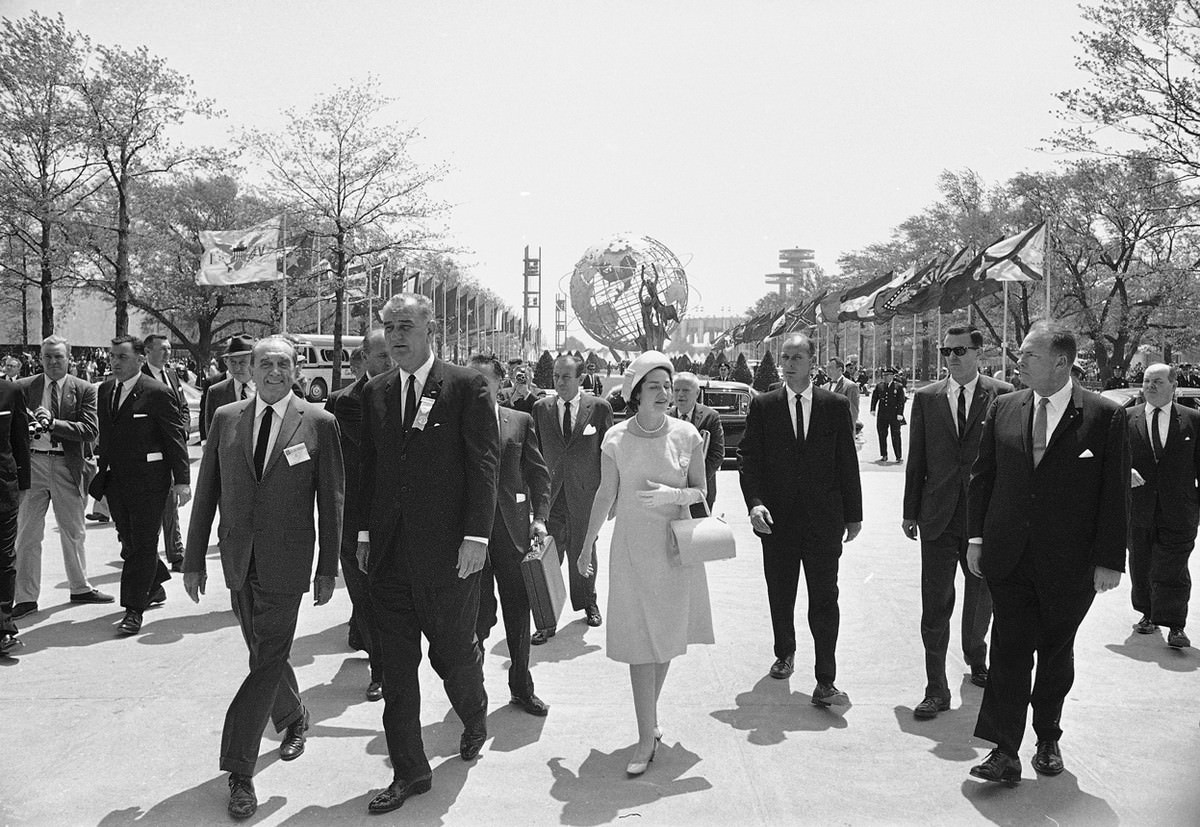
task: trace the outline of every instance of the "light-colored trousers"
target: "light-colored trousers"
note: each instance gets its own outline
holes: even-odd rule
[[[47,508],[52,504],[59,532],[68,584],[71,594],[86,593],[92,589],[86,574],[85,535],[84,516],[86,497],[82,481],[74,481],[65,457],[31,453],[31,488],[21,493],[18,515],[18,533],[16,543],[17,576],[14,602],[36,602],[40,593],[42,560],[42,546]]]

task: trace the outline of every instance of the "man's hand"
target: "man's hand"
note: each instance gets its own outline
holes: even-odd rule
[[[773,520],[767,507],[761,504],[753,507],[750,512],[750,519],[753,529],[760,534],[772,534],[772,530]]]
[[[593,573],[593,567],[591,563],[592,554],[589,550],[593,548],[595,538],[591,538],[591,542],[585,542],[584,549],[580,554],[577,560],[577,568],[580,574],[586,578],[591,577]]]
[[[486,562],[487,545],[474,540],[464,538],[460,546],[458,558],[458,576],[463,579],[481,570]]]
[[[324,605],[331,599],[334,589],[334,577],[329,575],[317,575],[314,580],[313,588],[314,600],[316,606]]]
[[[849,522],[845,523],[845,536],[843,542],[847,543],[853,541],[860,532],[862,525],[861,521],[857,522]]]
[[[363,573],[368,573],[368,567],[370,547],[369,542],[361,541],[357,545],[356,554],[357,562],[360,569]]]
[[[186,594],[198,605],[200,595],[205,594],[206,582],[206,574],[202,572],[185,572],[183,576],[183,581]]]
[[[537,542],[539,544],[543,543],[548,535],[548,531],[544,522],[536,519],[532,521],[530,529],[530,539]]]
[[[902,519],[902,531],[907,538],[911,540],[918,540],[918,525],[916,520],[906,519]]]
[[[1118,586],[1121,579],[1121,572],[1100,566],[1096,566],[1094,570],[1094,588],[1097,593],[1103,593]]]
[[[39,407],[33,412],[34,418],[44,430],[50,430],[53,422],[53,419],[49,411],[44,407]]]
[[[1145,484],[1145,480],[1135,468],[1131,468],[1131,488],[1141,487]]]
[[[982,543],[969,542],[967,549],[966,556],[968,570],[977,577],[983,578],[981,567]]]
[[[190,485],[186,484],[176,484],[172,486],[171,492],[175,496],[177,507],[183,507],[191,498],[191,492]]]

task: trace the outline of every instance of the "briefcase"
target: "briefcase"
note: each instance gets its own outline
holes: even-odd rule
[[[543,543],[531,542],[531,549],[522,560],[521,570],[536,629],[551,629],[556,627],[566,600],[567,592],[555,543],[552,536],[547,536]]]

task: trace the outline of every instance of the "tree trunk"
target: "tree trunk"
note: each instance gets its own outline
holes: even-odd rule
[[[334,317],[332,371],[330,393],[341,389],[342,339],[344,328],[346,260],[345,241],[345,233],[339,228],[336,234],[336,243],[334,252],[335,276],[335,299],[336,305]]]
[[[42,338],[48,337],[54,334],[55,317],[53,302],[53,275],[50,258],[51,254],[51,223],[43,219],[40,223],[39,256],[40,261],[39,282],[41,305],[41,320]]]
[[[113,293],[115,311],[115,336],[123,336],[128,334],[129,274],[129,236],[130,220],[125,181],[121,180],[117,188],[118,203],[117,208],[117,231],[116,269]]]

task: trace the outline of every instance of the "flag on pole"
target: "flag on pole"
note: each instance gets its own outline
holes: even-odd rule
[[[994,281],[1041,281],[1044,277],[1045,222],[1041,222],[1031,228],[994,244],[983,251],[981,267],[981,277]]]
[[[952,272],[948,269],[943,278],[942,287],[942,295],[939,306],[942,313],[949,313],[966,306],[982,297],[997,292],[1000,288],[999,282],[981,280],[978,275],[983,254],[982,252],[959,264],[956,270]]]
[[[279,258],[282,215],[246,229],[222,231],[200,231],[200,239],[203,249],[196,279],[199,285],[219,286],[278,280],[284,278]]]
[[[934,284],[939,272],[940,259],[936,257],[914,272],[912,276],[899,285],[884,288],[877,295],[874,302],[874,315],[876,321],[885,321],[899,313],[898,307],[906,303],[918,293]],[[912,311],[906,311],[905,315],[911,315]]]
[[[897,276],[890,272],[870,281],[850,292],[855,294],[851,297],[843,299],[837,318],[839,322],[851,321],[858,322],[876,321],[875,312],[875,298],[885,290],[897,287],[913,277],[915,268],[911,267]]]

